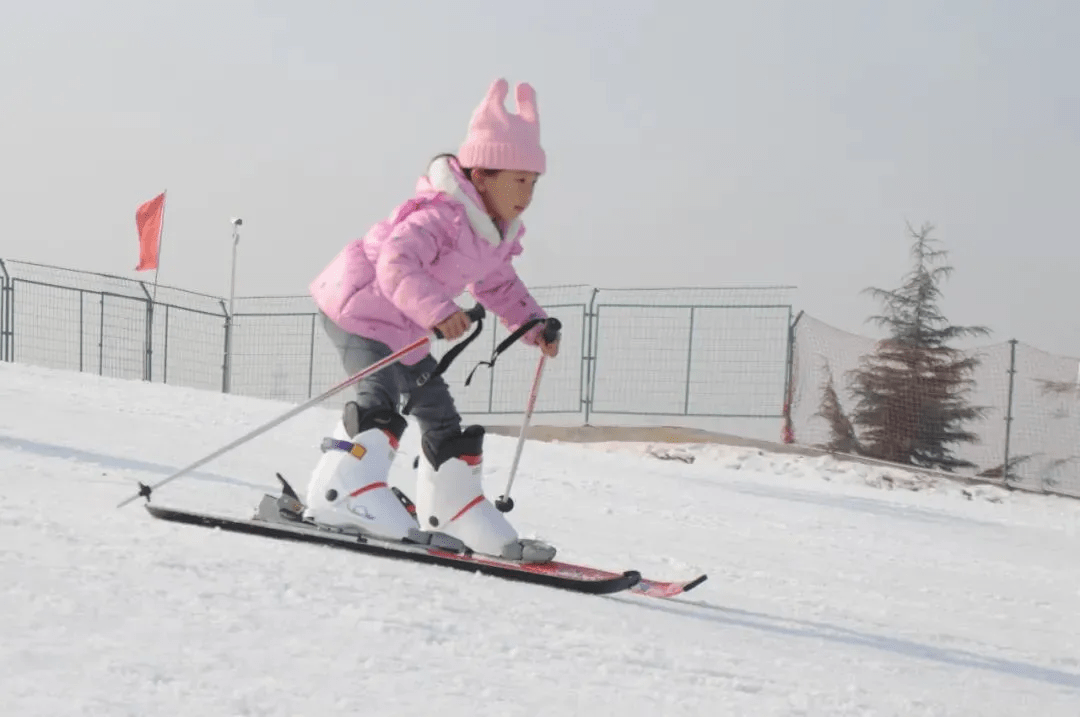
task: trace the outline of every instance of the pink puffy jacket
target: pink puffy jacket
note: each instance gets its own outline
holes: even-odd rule
[[[382,342],[395,351],[418,339],[460,308],[453,300],[467,290],[511,331],[530,319],[547,317],[512,267],[512,259],[523,251],[520,242],[525,227],[516,219],[501,235],[483,207],[481,198],[456,164],[443,156],[432,163],[428,175],[419,180],[415,196],[401,205],[385,220],[372,227],[365,236],[346,245],[310,285],[310,293],[319,309],[345,331]],[[414,364],[429,353],[425,347],[403,356],[402,363]],[[535,344],[539,327],[525,335],[522,340]]]

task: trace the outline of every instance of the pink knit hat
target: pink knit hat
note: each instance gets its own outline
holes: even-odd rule
[[[511,114],[506,111],[505,102],[509,86],[505,79],[499,78],[491,86],[485,98],[472,114],[468,134],[457,155],[462,167],[544,172],[546,168],[546,154],[540,145],[538,115],[535,92],[531,86],[525,83],[517,84],[516,95],[518,114]]]

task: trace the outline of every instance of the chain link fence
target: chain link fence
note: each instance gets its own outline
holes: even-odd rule
[[[119,277],[24,262],[2,261],[3,360],[299,403],[345,379],[339,357],[320,326],[320,316],[307,296],[237,297],[231,314],[221,298]],[[563,323],[560,360],[548,363],[536,413],[577,415],[587,423],[595,414],[780,419],[788,372],[788,327],[792,314],[788,287],[612,290],[577,285],[534,288],[532,292],[540,304]],[[461,413],[484,417],[519,413],[538,358],[535,350],[517,343],[499,358],[496,369],[481,367],[464,389],[467,376],[509,333],[490,313],[482,336],[462,353],[446,374]],[[437,355],[447,346],[437,341],[432,350]],[[467,307],[472,299],[463,295],[458,302]]]
[[[821,411],[826,381],[832,379],[843,411],[851,413],[850,372],[877,347],[875,339],[844,332],[803,313],[793,318],[789,287],[609,290],[586,286],[535,287],[536,300],[563,323],[560,360],[548,364],[535,412],[564,416],[586,424],[603,415],[685,418],[704,425],[708,419],[730,419],[739,424],[757,419],[784,442],[821,447],[831,440],[829,423]],[[320,327],[320,316],[307,296],[239,297],[231,315],[223,298],[124,278],[31,263],[0,260],[0,360],[300,403],[345,379],[338,355]],[[979,442],[958,446],[957,454],[978,466],[970,473],[1006,480],[1021,489],[1080,495],[1080,359],[1050,355],[1015,339],[970,350],[980,358],[970,401],[986,411],[972,426]],[[466,387],[466,378],[509,332],[490,314],[481,337],[465,350],[447,373],[460,412],[479,417],[520,413],[538,359],[535,350],[517,343],[499,358],[496,368],[479,367]],[[448,346],[438,341],[432,348],[436,356]],[[330,402],[348,399],[345,391]]]
[[[52,368],[90,372],[109,377],[163,382],[205,389],[222,389],[226,309],[222,299],[166,286],[150,287],[145,282],[30,263],[0,260],[0,274],[3,278],[2,308],[3,359]]]
[[[1006,478],[1004,467],[1008,464],[1007,483],[1018,488],[1080,497],[1080,360],[1046,353],[1015,339],[963,351],[980,361],[974,372],[970,404],[984,409],[982,417],[964,425],[978,436],[978,442],[954,445],[956,457],[972,462],[977,468],[958,472],[990,478]],[[822,410],[826,384],[831,380],[843,411],[850,417],[855,404],[851,390],[851,372],[859,368],[861,359],[874,353],[878,343],[875,339],[839,330],[811,316],[800,313],[792,327],[792,375],[789,413],[790,441],[806,445],[825,446],[832,438],[830,424]]]

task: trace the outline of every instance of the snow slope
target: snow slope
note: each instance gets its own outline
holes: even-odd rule
[[[116,509],[140,481],[154,482],[285,410],[284,404],[0,363],[0,713],[7,715],[445,715],[1080,715],[1080,502],[987,490],[971,492],[893,471],[713,446],[671,447],[687,460],[660,460],[656,446],[527,444],[515,486],[515,521],[525,534],[555,541],[563,558],[670,579],[708,571],[709,581],[681,600],[663,601],[636,596],[590,597],[441,569],[155,521],[136,503]],[[314,409],[155,493],[156,501],[247,516],[263,492],[277,492],[273,473],[280,470],[301,489],[334,414]],[[486,457],[489,492],[502,491],[515,439],[489,436]],[[408,432],[393,480],[408,488],[416,427]]]

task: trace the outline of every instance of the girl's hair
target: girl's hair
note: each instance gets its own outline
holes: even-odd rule
[[[477,168],[471,168],[461,167],[462,170],[467,179],[472,180],[472,175],[475,170],[483,176],[493,176],[502,171],[497,169]],[[432,158],[431,162],[441,158],[448,158],[454,161],[460,167],[461,165],[460,161],[456,155],[452,153],[440,153]]]

